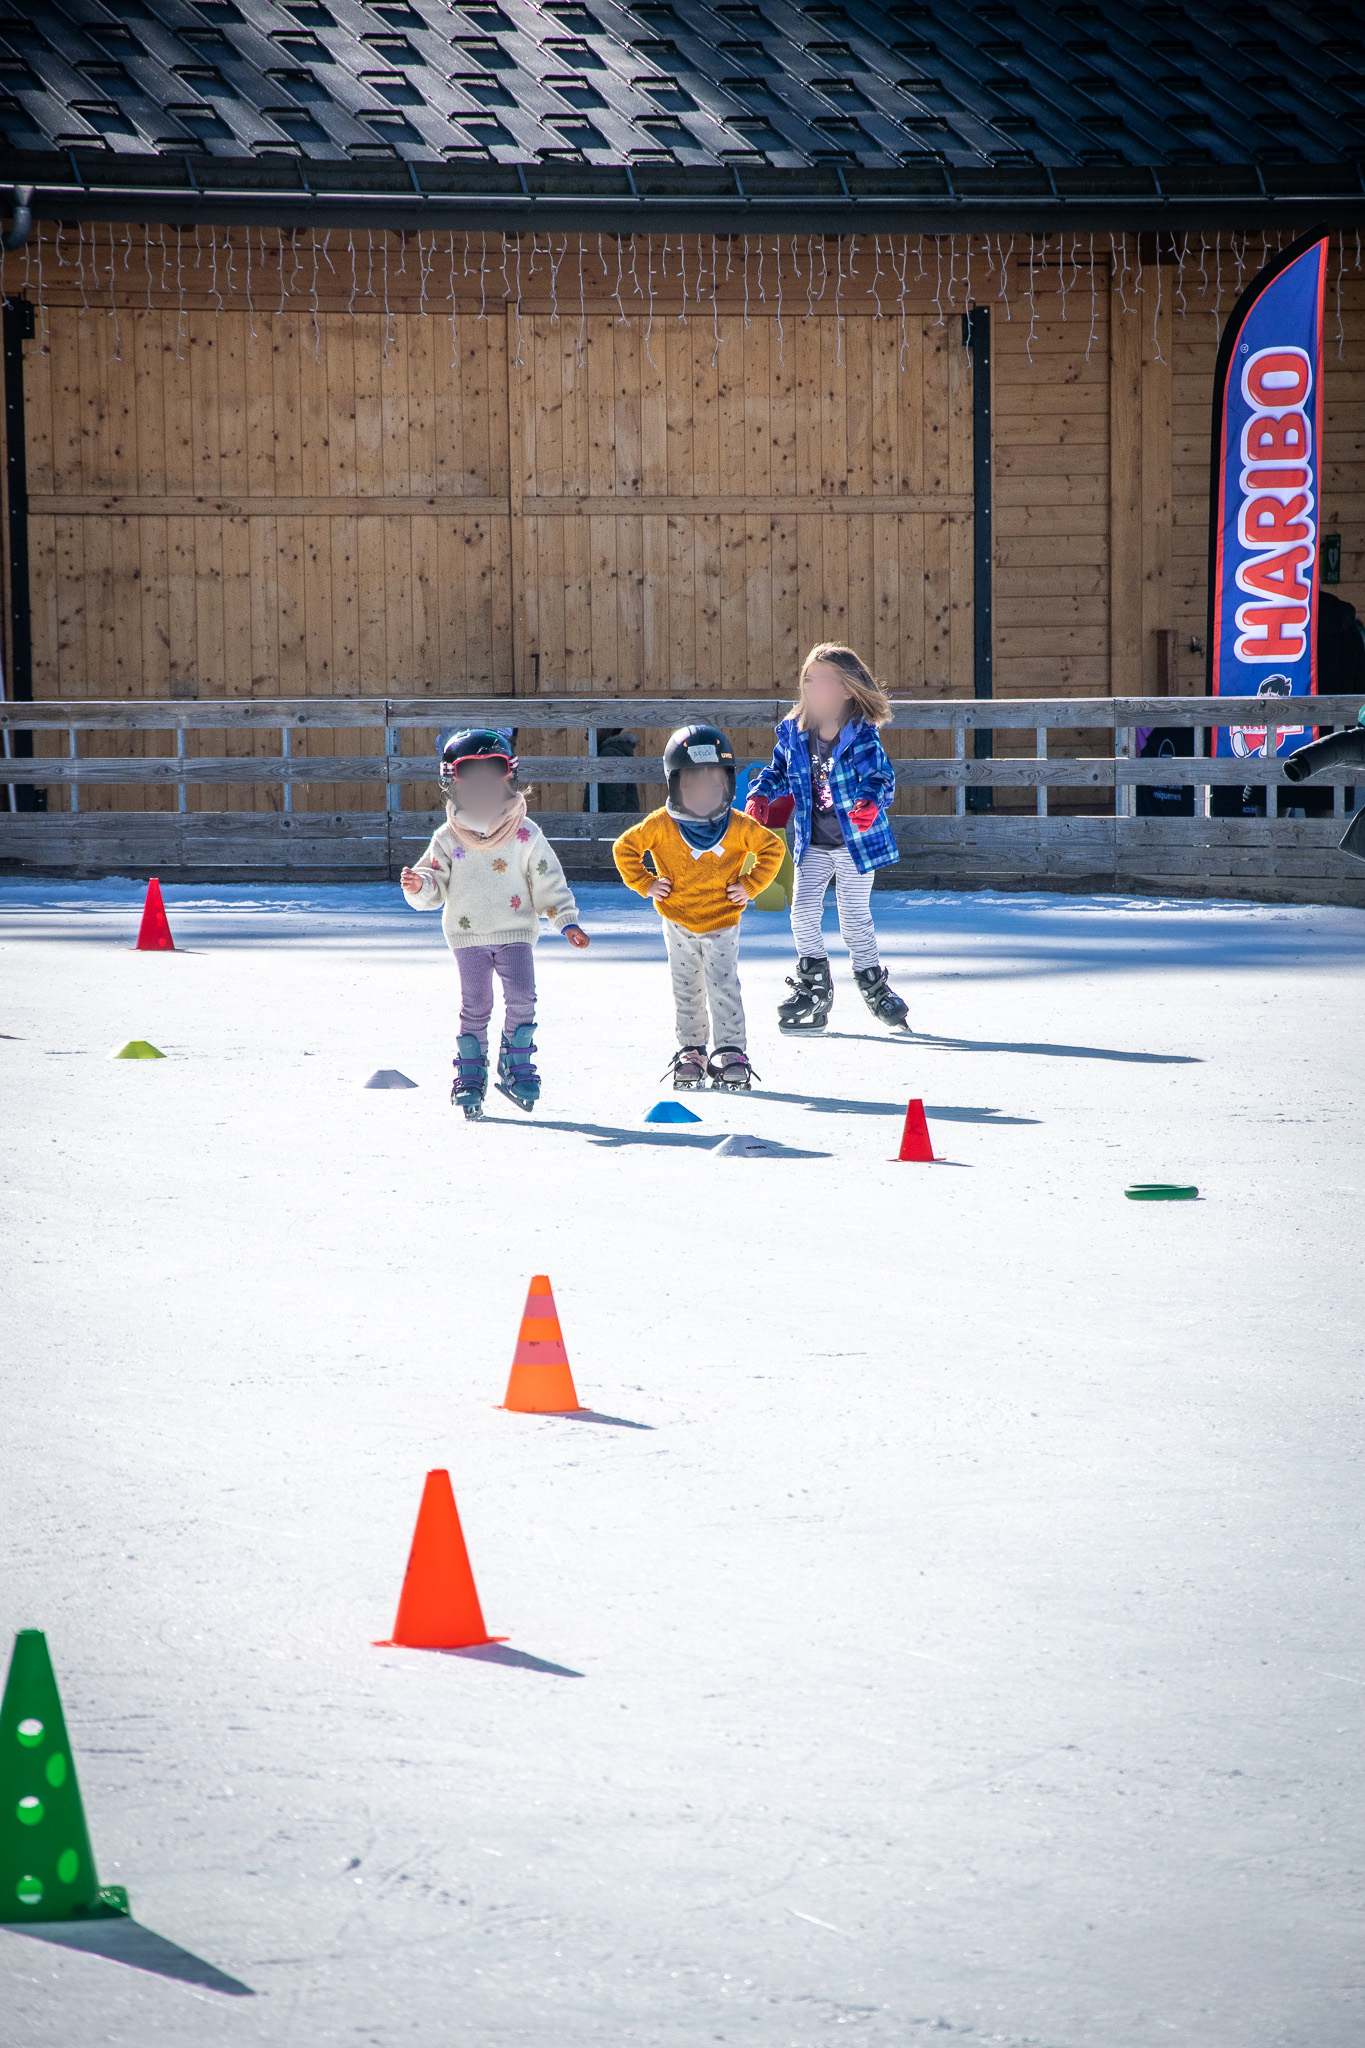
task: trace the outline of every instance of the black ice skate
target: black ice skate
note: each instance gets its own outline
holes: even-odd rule
[[[486,1051],[473,1034],[461,1034],[457,1041],[457,1052],[454,1062],[455,1074],[451,1092],[451,1104],[462,1109],[467,1120],[482,1120],[488,1077],[488,1063]]]
[[[778,1006],[778,1025],[785,1031],[820,1031],[824,1029],[833,1000],[833,994],[829,962],[825,956],[804,956],[799,959],[797,977],[787,977],[788,985],[794,992]]]
[[[865,1002],[874,1018],[893,1029],[908,1031],[908,1008],[903,999],[889,988],[887,969],[879,967],[855,971],[855,979]]]
[[[735,1046],[716,1047],[708,1064],[707,1073],[713,1088],[728,1092],[749,1091],[752,1079],[762,1079],[754,1073],[745,1051]]]
[[[536,1049],[533,1040],[534,1025],[522,1023],[510,1034],[503,1032],[499,1048],[497,1089],[518,1107],[529,1114],[533,1110],[540,1094],[541,1085],[540,1078],[531,1060],[531,1055]]]
[[[689,1091],[704,1088],[706,1079],[707,1065],[706,1047],[702,1046],[685,1046],[674,1054],[671,1067],[666,1073],[671,1072],[674,1091]]]

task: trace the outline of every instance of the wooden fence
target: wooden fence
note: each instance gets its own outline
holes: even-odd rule
[[[602,783],[635,782],[647,807],[661,799],[657,747],[664,733],[694,718],[719,722],[735,735],[768,731],[787,707],[778,699],[497,698],[389,698],[11,703],[0,705],[0,731],[31,734],[35,753],[0,770],[12,783],[66,792],[66,809],[0,810],[0,872],[42,875],[147,874],[210,881],[369,881],[390,878],[420,851],[436,821],[435,732],[461,724],[516,724],[523,780],[534,785],[532,811],[574,873],[610,872],[609,844],[634,814],[599,812],[595,795]],[[1347,768],[1316,776],[1308,788],[1334,789],[1334,816],[1284,816],[1303,804],[1303,787],[1286,784],[1279,764],[1258,759],[1136,758],[1136,731],[1142,726],[1208,727],[1208,698],[904,700],[895,704],[895,729],[946,735],[951,752],[896,762],[900,790],[922,785],[956,794],[953,814],[892,816],[902,859],[882,877],[894,886],[1127,890],[1365,904],[1365,866],[1338,852],[1347,788],[1365,775]],[[369,785],[376,807],[339,813],[293,808],[294,790],[318,784]],[[1209,789],[1225,785],[1267,788],[1267,817],[1224,819],[1207,816]],[[1142,786],[1194,786],[1194,817],[1138,817],[1134,793]],[[190,752],[189,734],[279,735],[278,757]],[[163,794],[176,808],[81,811],[80,791],[94,786]],[[166,755],[81,757],[80,735],[97,731],[141,748],[154,733],[167,736]],[[1109,744],[1093,756],[1049,757],[1048,735],[1059,728],[1101,733]],[[1034,740],[1035,753],[977,758],[967,736],[987,731]],[[607,727],[633,729],[642,739],[637,760],[597,757],[596,733]],[[1033,812],[969,810],[968,791],[1033,792]],[[294,753],[291,740],[300,732],[354,734],[352,750],[325,755]],[[1265,699],[1223,699],[1219,723],[1256,728],[1264,721]],[[1314,717],[1323,724],[1355,723],[1360,697],[1315,698]],[[1048,815],[1050,790],[1094,792],[1094,815]],[[531,734],[584,735],[585,753],[535,753],[527,740]],[[231,789],[255,808],[192,808],[190,790]]]

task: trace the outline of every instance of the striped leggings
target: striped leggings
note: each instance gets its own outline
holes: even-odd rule
[[[839,927],[855,973],[879,965],[879,956],[870,905],[874,871],[860,872],[846,848],[826,848],[811,845],[796,872],[796,885],[790,913],[793,936],[800,957],[826,957],[826,947],[821,928],[823,908],[829,883],[834,880]]]

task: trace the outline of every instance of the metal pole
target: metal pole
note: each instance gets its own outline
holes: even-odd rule
[[[992,417],[990,307],[978,306],[963,316],[963,331],[972,366],[973,470],[973,556],[974,578],[973,635],[973,693],[978,700],[993,697],[992,488]],[[974,731],[973,754],[977,761],[993,758],[993,730],[979,727]],[[990,786],[974,786],[968,794],[967,807],[974,811],[992,811],[994,792]]]

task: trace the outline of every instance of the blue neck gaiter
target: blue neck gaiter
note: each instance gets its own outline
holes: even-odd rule
[[[728,806],[717,817],[710,819],[694,819],[686,814],[680,814],[669,807],[669,814],[690,847],[699,852],[710,850],[720,844],[729,826],[731,818],[731,810]]]

